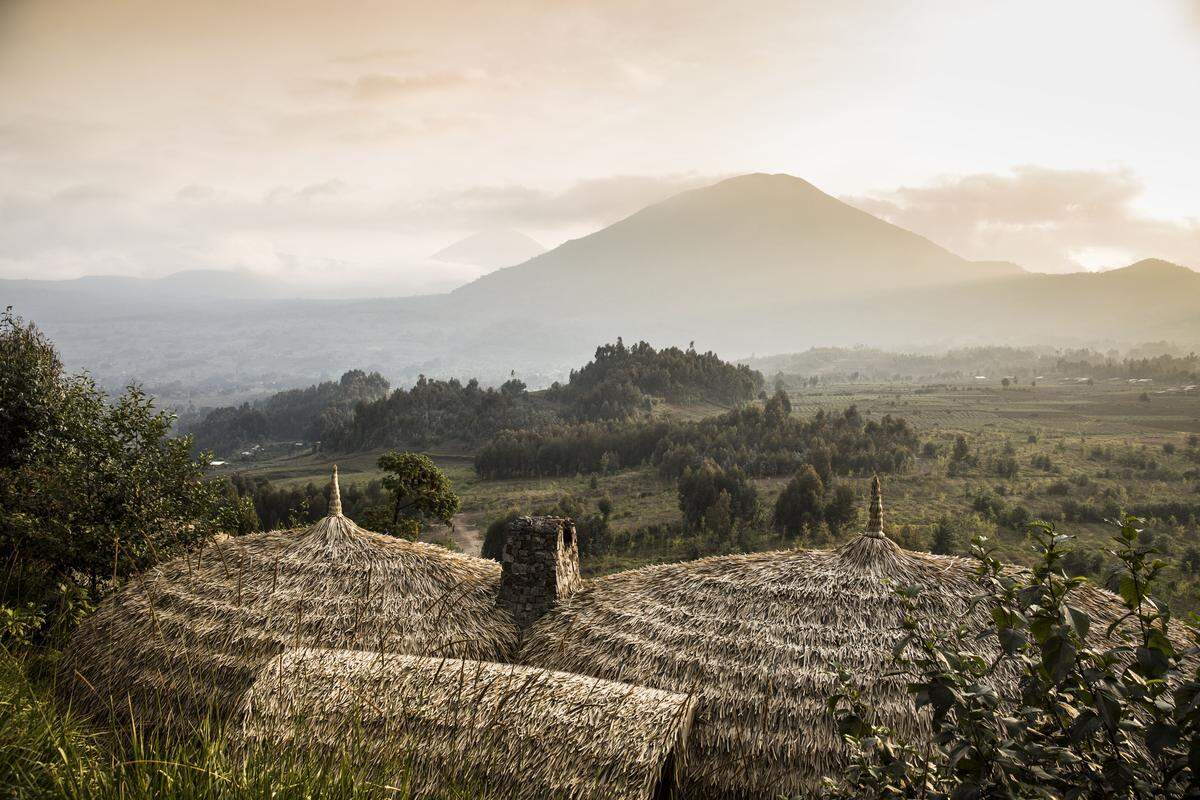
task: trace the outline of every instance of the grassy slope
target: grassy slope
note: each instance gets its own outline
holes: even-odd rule
[[[156,800],[163,797],[184,800],[310,800],[325,797],[353,800],[407,800],[414,795],[403,786],[405,770],[402,764],[356,763],[353,740],[338,756],[316,759],[285,747],[256,748],[241,754],[218,729],[200,727],[193,736],[157,737],[112,719],[82,720],[54,701],[52,687],[37,677],[47,672],[45,661],[54,654],[16,655],[0,645],[0,797],[27,798],[76,798],[80,800]],[[447,783],[440,800],[466,800],[477,795]]]

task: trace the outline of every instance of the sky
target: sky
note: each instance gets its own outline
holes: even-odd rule
[[[1200,0],[1008,2],[701,2],[697,0],[413,3],[297,0],[0,0],[0,277],[69,278],[96,273],[154,277],[186,269],[242,269],[336,294],[438,291],[477,276],[477,269],[430,260],[430,254],[480,229],[514,228],[549,246],[586,234],[675,193],[745,172],[786,172],[971,258],[1015,261],[1034,271],[1114,268],[1151,255],[1200,267]]]

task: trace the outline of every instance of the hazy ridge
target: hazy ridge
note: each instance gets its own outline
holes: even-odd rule
[[[497,270],[446,295],[363,300],[288,299],[286,289],[246,273],[183,273],[156,281],[121,278],[0,282],[0,302],[44,326],[72,367],[89,369],[107,386],[136,378],[172,396],[171,387],[193,393],[203,402],[313,383],[354,367],[379,371],[398,383],[429,376],[476,375],[486,382],[501,382],[514,371],[532,386],[545,385],[587,356],[596,341],[645,339],[653,343],[686,345],[690,340],[730,357],[802,350],[814,346],[862,344],[893,349],[981,344],[1100,346],[1167,340],[1191,347],[1200,342],[1200,272],[1152,258],[1108,273],[1031,274],[1008,262],[969,262],[930,241],[850,206],[791,176],[755,174],[678,195],[586,237],[571,241],[516,266]]]

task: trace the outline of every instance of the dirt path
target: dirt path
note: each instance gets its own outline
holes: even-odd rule
[[[481,554],[484,532],[477,527],[475,522],[469,519],[463,514],[457,514],[453,519],[452,536],[453,540],[460,551],[469,555],[477,556]]]

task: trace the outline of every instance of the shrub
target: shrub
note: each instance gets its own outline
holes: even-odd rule
[[[800,470],[789,482],[778,498],[775,506],[773,519],[775,527],[793,539],[806,531],[814,531],[824,519],[824,505],[825,485],[813,467],[809,465]]]
[[[975,602],[990,607],[992,624],[982,633],[1001,650],[998,659],[977,656],[979,633],[962,625],[921,626],[911,613],[903,623],[909,635],[894,651],[898,671],[916,676],[908,685],[917,709],[931,715],[931,741],[899,741],[889,730],[875,726],[869,701],[858,693],[851,674],[840,673],[843,689],[828,700],[853,756],[850,765],[827,783],[827,795],[846,798],[1069,798],[1108,797],[1141,798],[1196,797],[1200,747],[1200,674],[1168,637],[1169,610],[1151,599],[1151,590],[1164,565],[1140,539],[1139,521],[1127,516],[1116,524],[1115,553],[1120,563],[1117,584],[1133,642],[1093,646],[1087,635],[1093,622],[1075,593],[1086,579],[1066,575],[1067,538],[1044,522],[1030,528],[1037,561],[1030,572],[1015,575],[998,561],[985,540],[976,538],[971,550],[978,563],[979,595]],[[1021,696],[1010,701],[997,678],[1016,673]],[[911,603],[920,590],[899,588],[901,601]]]

